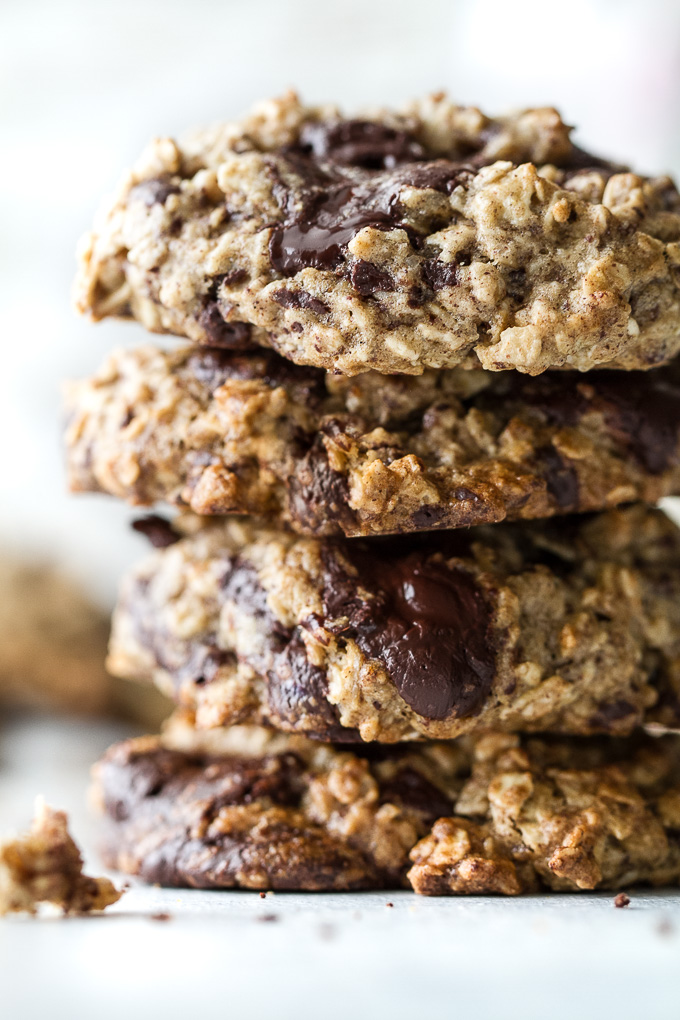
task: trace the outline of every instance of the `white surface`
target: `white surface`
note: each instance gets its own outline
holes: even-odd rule
[[[105,916],[81,919],[10,918],[0,922],[0,1016],[5,1020],[138,1020],[209,1020],[227,1017],[237,1020],[350,1020],[361,1017],[391,1020],[449,1016],[479,1020],[560,1020],[595,1017],[629,1020],[677,1017],[680,1008],[680,892],[633,892],[629,909],[614,909],[612,894],[538,897],[510,900],[483,897],[435,900],[404,893],[318,895],[222,893],[134,887]],[[0,830],[26,824],[34,794],[43,792],[51,804],[70,810],[74,835],[91,851],[95,829],[83,805],[89,765],[121,731],[111,725],[17,720],[0,732]],[[153,921],[152,913],[169,912],[169,922]],[[87,863],[100,873],[92,853]]]

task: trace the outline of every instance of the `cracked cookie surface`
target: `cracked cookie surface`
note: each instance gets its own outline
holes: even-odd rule
[[[500,893],[514,895],[544,888],[566,891],[619,887],[636,883],[671,884],[680,879],[680,759],[678,739],[542,740],[488,732],[475,740],[394,747],[372,756],[246,726],[197,734],[189,720],[172,720],[163,738],[139,738],[112,747],[95,769],[95,798],[104,816],[104,855],[107,864],[161,885],[218,888],[333,890],[410,886],[425,895]]]
[[[183,518],[175,527],[193,533],[184,538],[159,518],[139,524],[161,548],[126,576],[115,615],[108,664],[114,675],[153,681],[182,704],[194,708],[201,728],[240,722],[263,722],[285,731],[306,732],[326,740],[391,742],[427,738],[449,738],[490,727],[510,731],[626,734],[644,722],[677,727],[680,648],[680,531],[663,513],[638,505],[602,514],[371,541],[304,538],[243,520]]]
[[[680,372],[675,365],[649,372],[548,373],[535,380],[515,373],[430,369],[418,377],[365,375],[351,379],[293,365],[273,353],[239,353],[195,347],[169,352],[147,346],[114,352],[93,379],[71,384],[67,398],[68,426],[66,438],[70,486],[75,491],[104,491],[142,506],[162,500],[201,514],[243,513],[274,517],[301,533],[354,536],[410,532],[598,509],[636,500],[653,503],[680,490]]]
[[[199,132],[181,142],[157,139],[128,175],[82,245],[75,294],[77,307],[97,319],[112,315],[137,318],[147,329],[238,349],[253,343],[272,346],[291,360],[352,375],[368,371],[411,374],[473,362],[491,370],[516,369],[533,375],[558,366],[584,370],[609,364],[626,369],[647,368],[671,359],[680,349],[680,198],[669,177],[645,178],[578,150],[556,111],[544,107],[494,119],[435,95],[399,113],[384,111],[349,120],[332,107],[308,108],[290,94],[259,106],[242,121]]]

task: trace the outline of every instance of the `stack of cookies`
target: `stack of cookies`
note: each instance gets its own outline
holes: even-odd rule
[[[69,387],[68,458],[72,490],[107,492],[137,505],[169,504],[179,509],[170,519],[151,514],[135,523],[157,549],[124,580],[111,637],[109,667],[115,675],[155,683],[179,704],[162,734],[116,745],[95,768],[96,792],[104,817],[107,863],[159,884],[225,888],[332,890],[404,886],[429,894],[595,889],[680,880],[680,687],[680,531],[654,504],[680,486],[680,208],[680,197],[668,177],[648,179],[579,150],[554,109],[534,109],[494,120],[437,95],[403,110],[347,119],[334,108],[306,108],[292,94],[260,106],[241,122],[154,143],[126,179],[82,249],[76,303],[95,319],[116,315],[188,341],[168,350],[150,344],[114,353],[93,379]]]

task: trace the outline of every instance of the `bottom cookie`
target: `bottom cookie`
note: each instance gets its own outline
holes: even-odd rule
[[[236,727],[197,734],[188,716],[175,715],[161,737],[138,738],[113,746],[95,768],[95,801],[106,817],[103,853],[107,865],[164,886],[330,891],[407,886],[424,895],[504,893],[514,895],[546,888],[563,891],[621,888],[635,883],[668,884],[680,881],[680,740],[674,737],[614,739],[537,739],[494,733],[458,741],[347,750],[254,727]]]

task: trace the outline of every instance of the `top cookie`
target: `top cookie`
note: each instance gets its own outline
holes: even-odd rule
[[[353,375],[369,370],[408,374],[469,363],[492,370],[515,369],[533,375],[558,366],[585,371],[603,365],[629,369],[649,368],[680,353],[680,197],[670,178],[646,179],[578,150],[556,111],[543,107],[492,120],[474,108],[456,106],[440,95],[414,103],[401,113],[381,111],[357,120],[344,118],[335,107],[307,108],[292,93],[259,106],[244,120],[197,133],[181,143],[157,139],[128,176],[82,247],[75,294],[78,308],[98,319],[111,315],[134,317],[151,331],[178,334],[202,343],[240,348],[254,343],[272,347],[293,361]]]

